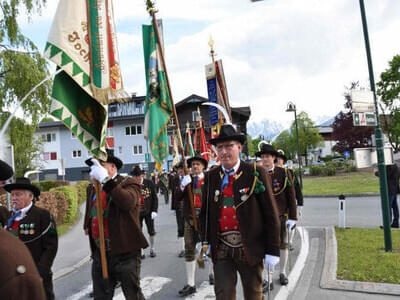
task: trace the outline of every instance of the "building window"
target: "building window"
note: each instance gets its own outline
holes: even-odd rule
[[[76,135],[71,131],[71,138],[73,139],[77,139]]]
[[[56,134],[54,133],[45,133],[41,135],[42,140],[45,142],[51,142],[56,141]]]
[[[138,155],[143,153],[142,149],[142,145],[134,145],[133,148],[133,155]]]
[[[118,153],[121,154],[122,154],[122,146],[119,146],[118,149]]]
[[[138,135],[142,134],[142,126],[140,125],[131,125],[133,126],[125,127],[126,135]]]
[[[199,119],[199,115],[198,111],[192,111],[192,121],[195,121],[193,122],[197,121],[198,117]]]
[[[82,154],[81,150],[73,150],[72,153],[72,157],[74,158],[78,158],[82,156]]]
[[[109,137],[113,137],[114,136],[113,131],[113,127],[108,127],[106,132],[106,136]]]
[[[57,160],[57,152],[44,152],[43,155],[43,160],[47,161],[50,160]]]

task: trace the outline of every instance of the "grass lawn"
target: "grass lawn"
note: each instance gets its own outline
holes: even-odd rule
[[[400,230],[392,230],[392,240],[393,252],[384,252],[384,239],[383,230],[379,229],[371,229],[351,228],[349,229],[335,228],[338,245],[338,261],[337,278],[345,280],[374,282],[391,283],[400,284]]]
[[[340,193],[347,194],[372,193],[379,193],[379,179],[373,173],[365,172],[352,172],[333,176],[323,176],[319,177],[303,176],[303,194],[306,195],[342,194]]]

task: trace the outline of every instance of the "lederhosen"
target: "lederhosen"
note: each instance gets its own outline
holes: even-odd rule
[[[154,236],[155,234],[154,221],[151,217],[151,211],[147,211],[146,206],[146,201],[152,201],[151,194],[151,190],[148,186],[143,183],[141,185],[140,183],[141,191],[141,195],[139,201],[140,212],[139,216],[140,220],[140,223],[143,229],[143,221],[145,221],[148,233],[150,236]]]
[[[185,261],[191,261],[195,260],[196,248],[196,243],[200,242],[199,233],[194,229],[193,222],[193,217],[190,212],[185,218],[184,230],[185,252]],[[193,176],[193,186],[192,184],[193,190],[193,204],[197,220],[200,213],[202,202],[201,204],[202,199],[201,188],[204,182],[204,177],[198,179],[196,183]],[[186,197],[185,200],[188,201],[190,197]]]

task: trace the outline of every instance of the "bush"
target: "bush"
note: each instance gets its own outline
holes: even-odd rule
[[[78,199],[78,203],[81,204],[86,201],[86,190],[89,184],[89,182],[87,181],[78,181],[74,187],[77,189]]]
[[[316,165],[312,165],[309,167],[310,175],[313,176],[318,176],[322,174],[323,172],[323,168],[325,167],[317,165]]]
[[[332,176],[336,175],[337,168],[336,170],[335,166],[329,165],[324,167],[323,166],[322,174],[328,176]]]
[[[53,188],[52,187],[51,192],[55,192],[58,197],[62,197],[61,195],[65,196],[68,202],[68,209],[63,219],[64,224],[65,223],[69,223],[74,221],[78,215],[78,194],[77,189],[73,186],[63,186],[59,187]]]
[[[53,216],[55,220],[57,225],[63,224],[64,218],[68,210],[69,206],[68,201],[64,194],[60,192],[50,191],[52,192],[42,192],[38,200],[35,204],[39,207],[49,210]]]
[[[356,167],[357,166],[348,164],[344,167],[344,171],[347,172],[354,172],[356,171]]]
[[[45,181],[33,182],[32,184],[38,187],[41,191],[42,192],[50,191],[50,189],[57,187],[63,186],[67,186],[69,185],[69,181],[55,180],[43,180]]]

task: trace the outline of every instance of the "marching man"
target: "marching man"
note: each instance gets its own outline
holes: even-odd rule
[[[188,175],[184,176],[181,182],[181,186],[183,201],[184,230],[185,254],[187,277],[187,283],[182,290],[179,291],[179,296],[184,297],[196,292],[195,281],[195,276],[196,262],[195,258],[196,248],[196,244],[200,242],[199,229],[194,227],[194,218],[198,219],[201,207],[202,195],[202,188],[204,181],[204,175],[203,171],[207,168],[207,160],[200,156],[194,156],[188,160],[188,166],[192,171],[192,175]],[[192,214],[188,186],[190,183],[193,197],[193,207],[195,212],[195,216]],[[210,273],[210,281],[213,282],[213,275]]]
[[[141,195],[139,200],[140,216],[140,223],[143,228],[143,220],[145,221],[147,229],[149,235],[150,245],[150,257],[155,258],[156,254],[154,250],[155,236],[154,220],[157,216],[158,202],[157,196],[153,182],[149,180],[144,178],[144,174],[139,166],[135,166],[131,173],[135,182],[141,187]],[[144,251],[141,258],[145,258]]]
[[[263,258],[267,268],[272,269],[279,261],[279,236],[280,230],[278,212],[272,193],[270,181],[262,169],[253,164],[249,164],[240,160],[239,156],[246,138],[243,134],[237,132],[231,124],[224,124],[221,128],[219,136],[209,141],[216,147],[221,166],[214,168],[205,174],[204,183],[202,191],[202,204],[200,216],[200,224],[203,246],[201,256],[211,245],[211,254],[214,265],[215,282],[214,287],[217,300],[236,299],[237,272],[239,272],[243,286],[244,300],[263,300],[262,282]]]
[[[283,168],[274,166],[274,160],[278,154],[271,144],[262,144],[260,151],[256,153],[256,156],[261,158],[263,165],[272,181],[272,188],[274,197],[275,197],[279,212],[280,224],[280,271],[279,280],[281,285],[288,285],[288,280],[286,272],[286,267],[288,259],[288,230],[291,231],[295,224],[297,219],[295,194],[292,173]],[[268,289],[272,290],[273,286],[272,282],[266,282],[264,285],[264,292]]]

